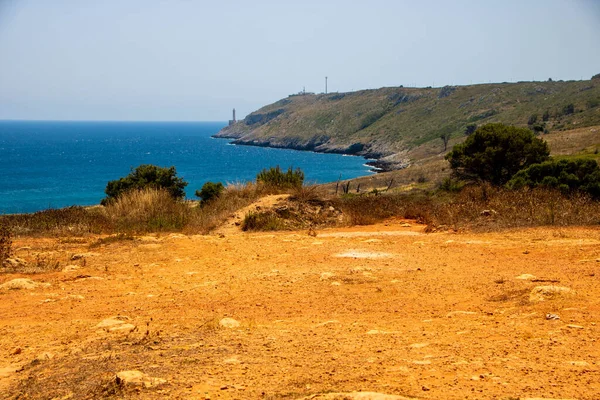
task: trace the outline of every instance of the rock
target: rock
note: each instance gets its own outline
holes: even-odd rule
[[[219,325],[225,328],[236,328],[240,326],[240,322],[232,318],[224,318],[220,320]]]
[[[75,271],[79,269],[80,269],[80,267],[76,265],[68,265],[63,268],[62,272],[70,272]]]
[[[407,223],[403,223],[399,226],[404,227],[411,227],[412,225]]]
[[[482,210],[480,213],[481,216],[490,216],[497,215],[497,213],[496,211],[492,209],[489,210],[485,209],[487,210]]]
[[[132,324],[131,324],[123,323],[125,324],[118,325],[109,329],[110,332],[123,333],[129,333],[135,330],[136,326]]]
[[[569,328],[572,329],[584,329],[584,327],[579,325],[570,324],[566,326]]]
[[[109,328],[124,324],[126,320],[130,320],[130,318],[125,316],[118,316],[109,318],[103,320],[94,327],[96,328]]]
[[[37,287],[47,287],[51,285],[48,283],[39,283],[34,281],[30,279],[22,278],[18,278],[4,283],[4,284],[0,285],[0,289],[9,290],[19,290],[23,289],[28,290],[34,289]]]
[[[549,313],[545,315],[546,320],[560,320],[560,318],[557,314],[553,314]]]
[[[450,318],[456,315],[475,315],[476,313],[477,312],[463,311],[452,311],[447,314],[446,317]]]
[[[334,274],[330,272],[322,272],[320,276],[320,280],[327,280],[332,277],[334,276]]]
[[[126,371],[117,372],[115,380],[118,385],[124,385],[143,386],[148,388],[160,385],[166,383],[166,380],[161,378],[151,377],[137,370],[130,370]]]
[[[316,399],[335,400],[411,400],[410,398],[402,396],[385,394],[381,393],[373,392],[351,392],[347,393],[336,393],[318,394],[305,397],[300,400]]]
[[[529,280],[536,279],[536,276],[531,274],[523,274],[516,277],[515,278],[515,279],[524,280]]]
[[[570,288],[558,286],[550,285],[548,286],[537,286],[533,288],[530,294],[529,300],[533,302],[539,302],[552,299],[573,292]]]
[[[4,260],[3,266],[7,268],[17,268],[22,267],[27,265],[26,261],[22,259],[17,257],[12,257],[14,258],[8,258]]]

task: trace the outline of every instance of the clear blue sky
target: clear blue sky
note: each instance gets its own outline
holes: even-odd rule
[[[600,71],[600,0],[483,0],[429,1],[385,0],[354,1],[344,0],[305,0],[299,1],[265,0],[246,1],[238,0],[0,0],[0,119],[127,120],[228,120],[233,106],[241,117],[269,103],[301,90],[320,92],[324,90],[324,77],[329,76],[329,91],[346,91],[387,86],[420,86],[527,80],[588,79]]]

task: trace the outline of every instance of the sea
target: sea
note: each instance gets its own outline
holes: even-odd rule
[[[256,174],[263,169],[279,165],[283,169],[290,167],[303,169],[306,183],[322,183],[372,174],[364,158],[292,150],[232,145],[231,140],[211,138],[227,124],[223,122],[104,122],[56,121],[0,121],[0,214],[29,213],[52,208],[60,208],[76,205],[85,206],[98,204],[103,197],[107,182],[127,175],[132,169],[142,164],[152,164],[164,167],[175,166],[178,175],[188,182],[185,195],[192,199],[205,182],[240,183],[255,180]]]

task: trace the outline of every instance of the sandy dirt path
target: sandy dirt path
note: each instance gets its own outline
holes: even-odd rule
[[[20,277],[51,285],[29,289],[0,291],[0,398],[149,398],[214,399],[298,399],[326,393],[373,392],[421,399],[515,399],[519,398],[600,399],[600,230],[596,228],[530,229],[487,234],[457,233],[426,234],[423,227],[407,221],[392,221],[381,225],[318,231],[316,238],[304,232],[243,233],[231,227],[209,236],[161,235],[88,247],[96,238],[81,241],[54,239],[16,239],[17,256],[33,261],[38,254],[58,260],[73,271],[30,275],[0,274],[0,285]],[[116,373],[131,370],[143,372],[146,384],[115,384]]]

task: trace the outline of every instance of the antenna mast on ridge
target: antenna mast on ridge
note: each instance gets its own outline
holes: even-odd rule
[[[328,77],[326,75],[325,80],[325,94],[326,94],[328,93],[327,84]]]

